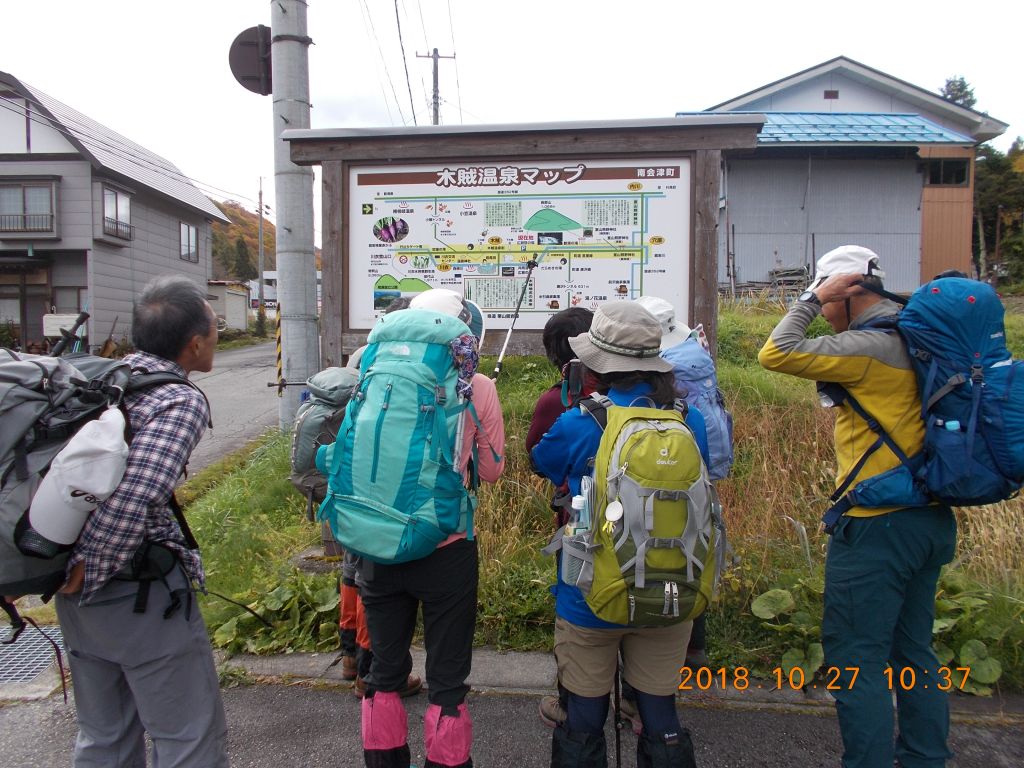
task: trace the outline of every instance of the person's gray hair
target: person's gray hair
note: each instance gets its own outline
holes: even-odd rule
[[[176,360],[191,339],[196,335],[205,336],[210,333],[212,321],[207,309],[206,291],[193,280],[180,275],[165,275],[153,279],[144,288],[133,309],[132,341],[136,349],[172,361]]]

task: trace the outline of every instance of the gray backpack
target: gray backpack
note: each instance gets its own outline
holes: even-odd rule
[[[72,546],[44,552],[26,531],[28,511],[33,497],[54,458],[83,425],[99,417],[112,403],[119,405],[126,392],[166,383],[192,383],[171,372],[133,373],[126,362],[82,354],[54,357],[25,354],[0,349],[0,469],[0,596],[9,597],[36,595],[48,601],[63,583],[65,567]],[[7,642],[12,642],[25,625],[12,604],[0,597],[0,605],[10,616],[14,630]]]
[[[289,478],[293,484],[307,499],[307,517],[312,521],[314,503],[320,503],[326,496],[327,480],[316,468],[315,461],[317,451],[320,446],[333,443],[345,414],[345,409],[359,377],[358,369],[343,367],[329,367],[309,378],[306,384],[311,396],[297,409],[291,448],[291,473]]]

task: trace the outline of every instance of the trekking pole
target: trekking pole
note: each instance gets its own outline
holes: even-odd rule
[[[620,670],[619,657],[617,653],[616,658],[616,665],[614,681],[614,722],[616,753],[616,768],[621,768],[621,732],[623,725],[621,717],[621,693]]]
[[[534,259],[528,260],[528,272],[524,281],[523,288],[518,299],[511,325],[508,330],[503,344],[492,376],[492,380],[496,380],[500,374],[505,353],[516,322],[519,316],[519,312],[529,286],[530,277],[534,268],[538,266],[538,262]]]
[[[71,341],[77,339],[76,335],[78,331],[88,320],[90,316],[88,312],[82,311],[78,316],[70,331],[64,328],[60,328],[61,338],[54,347],[50,354],[53,358],[61,355]]]

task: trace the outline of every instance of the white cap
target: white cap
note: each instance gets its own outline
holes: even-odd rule
[[[415,296],[409,304],[409,309],[426,309],[456,317],[466,323],[472,334],[478,338],[479,344],[483,344],[484,332],[483,315],[479,307],[473,302],[466,300],[460,295],[454,291],[442,288],[437,288],[425,291]]]
[[[878,255],[869,249],[861,246],[853,245],[843,245],[828,252],[818,259],[815,272],[815,278],[808,288],[817,288],[829,277],[841,274],[855,274],[885,278],[885,273],[881,270]]]
[[[452,290],[440,288],[423,291],[411,299],[409,307],[413,309],[426,309],[445,314],[462,319],[462,315],[466,311],[463,305],[461,296]],[[468,320],[468,314],[465,319]]]
[[[680,344],[689,337],[691,330],[687,325],[676,321],[674,308],[667,300],[653,296],[646,295],[639,297],[636,301],[653,315],[660,323],[662,332],[661,349],[665,350]]]
[[[118,408],[109,408],[97,419],[88,423],[79,430],[51,462],[50,468],[33,497],[29,513],[30,526],[43,537],[55,543],[69,545],[76,541],[88,515],[114,492],[124,475],[129,448],[124,439],[125,423],[124,416]]]

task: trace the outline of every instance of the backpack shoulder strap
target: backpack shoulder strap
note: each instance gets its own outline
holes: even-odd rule
[[[868,447],[854,466],[847,474],[843,482],[830,496],[831,505],[822,518],[827,532],[831,532],[839,518],[854,505],[846,493],[870,456],[884,444],[888,446],[893,453],[904,466],[911,467],[910,459],[875,418],[841,385],[830,382],[818,390],[828,394],[836,405],[846,402],[856,414],[860,416],[877,436],[876,440]]]
[[[887,315],[871,319],[863,325],[858,327],[856,330],[863,330],[889,332],[894,332],[898,329],[899,317],[898,313],[893,315]]]
[[[605,395],[597,394],[593,394],[579,402],[581,412],[588,414],[593,418],[603,432],[606,428],[607,424],[607,409],[614,406],[613,402]]]
[[[189,379],[171,371],[161,371],[151,372],[140,368],[133,369],[127,385],[126,392],[136,392],[165,384],[183,384],[192,388],[201,395],[207,404],[208,420],[207,424],[209,428],[213,429],[212,410],[207,397],[201,388]]]

